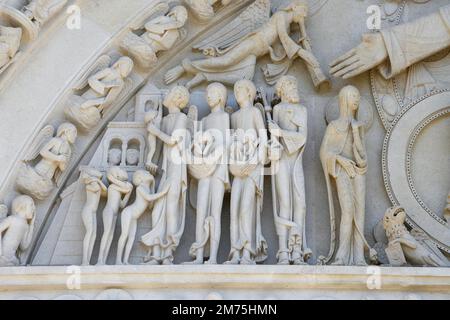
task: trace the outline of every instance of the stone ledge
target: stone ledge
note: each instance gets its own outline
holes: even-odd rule
[[[367,283],[378,269],[359,267],[306,266],[104,266],[100,267],[80,267],[81,290],[88,290],[108,288],[133,289],[248,289],[266,290],[284,289],[357,290],[364,291],[369,290]],[[450,293],[450,269],[438,268],[393,268],[383,267],[379,269],[381,273],[381,290],[392,291],[405,291],[445,293]],[[38,291],[67,289],[67,282],[76,271],[67,267],[17,267],[13,268],[0,268],[0,292],[32,290]]]

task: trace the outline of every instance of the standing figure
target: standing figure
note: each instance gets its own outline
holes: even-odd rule
[[[12,202],[12,215],[11,215],[0,221],[0,267],[5,266],[16,266],[20,264],[20,261],[17,255],[19,250],[23,251],[27,250],[31,243],[33,235],[35,222],[35,212],[36,210],[34,202],[32,198],[28,196],[19,196]]]
[[[189,121],[187,115],[180,111],[186,107],[189,102],[190,96],[188,90],[184,87],[177,86],[170,91],[165,98],[163,103],[170,113],[162,119],[161,129],[150,125],[147,129],[159,139],[163,142],[163,158],[161,168],[163,172],[159,187],[159,191],[169,188],[166,196],[155,203],[152,213],[152,230],[142,237],[142,241],[149,249],[149,253],[147,259],[147,263],[152,264],[173,264],[174,253],[180,242],[181,237],[184,231],[185,224],[187,179],[187,166],[183,156],[188,146],[187,130]]]
[[[98,124],[106,110],[120,95],[126,86],[126,78],[131,74],[134,65],[133,61],[128,57],[122,57],[110,67],[106,67],[99,71],[88,77],[84,87],[85,91],[82,95],[71,95],[67,103],[65,110],[65,114],[67,118],[75,123],[84,130],[89,130]]]
[[[159,105],[157,110],[151,110],[146,112],[144,122],[149,128],[147,137],[148,151],[146,165],[146,167],[151,173],[156,174],[158,167],[155,163],[153,163],[154,158],[157,148],[157,136],[151,133],[151,128],[154,127],[160,129],[163,113],[162,105]]]
[[[337,194],[341,210],[341,220],[338,250],[333,265],[354,265],[363,266],[367,265],[364,254],[365,242],[364,234],[366,182],[366,174],[368,169],[367,156],[364,138],[365,134],[364,124],[356,119],[360,103],[360,94],[357,88],[350,85],[341,90],[339,97],[340,117],[328,125],[323,141],[320,153],[326,179],[328,194],[332,230],[330,252],[325,261],[321,257],[322,263],[327,263],[332,259],[335,249],[335,216],[332,187],[332,179],[336,181]]]
[[[205,256],[210,258],[207,264],[217,264],[217,257],[221,234],[221,215],[225,191],[230,188],[230,182],[227,162],[228,148],[228,134],[230,127],[230,119],[229,115],[225,110],[227,99],[227,90],[225,86],[219,83],[213,83],[207,87],[206,93],[208,105],[211,109],[211,113],[202,120],[202,125],[203,133],[207,138],[205,141],[205,147],[201,148],[203,160],[208,162],[197,165],[203,172],[206,170],[205,176],[198,177],[198,185],[196,211],[196,242],[191,246],[190,255],[196,260],[191,264],[203,264]],[[205,253],[205,248],[209,241],[210,252],[209,255]],[[195,168],[190,164],[190,171]]]
[[[256,95],[255,85],[250,80],[241,80],[236,83],[234,88],[236,99],[241,109],[231,116],[232,129],[236,130],[239,141],[235,146],[249,144],[244,139],[250,138],[257,147],[252,158],[247,159],[236,166],[229,166],[234,177],[231,194],[230,219],[230,229],[231,245],[230,260],[226,264],[253,264],[264,261],[267,257],[267,245],[261,231],[261,216],[263,200],[264,172],[264,164],[266,160],[267,137],[265,123],[261,111],[253,105]],[[233,150],[234,154],[239,153]]]
[[[144,170],[139,170],[133,176],[133,183],[136,188],[136,198],[134,203],[123,210],[121,217],[121,235],[119,239],[117,252],[116,265],[128,264],[131,251],[135,240],[137,228],[137,221],[148,208],[151,203],[167,195],[168,187],[162,190],[164,191],[157,194],[153,193],[155,182],[154,176]]]
[[[87,169],[81,173],[81,180],[86,186],[86,201],[81,214],[86,233],[85,234],[83,242],[83,250],[82,265],[89,265],[92,255],[97,233],[97,212],[101,197],[106,196],[107,188],[102,181],[103,174],[95,169]]]
[[[129,201],[134,186],[128,182],[128,173],[124,170],[118,167],[112,167],[107,172],[107,178],[110,184],[108,188],[107,202],[103,212],[103,227],[104,231],[101,242],[98,261],[97,265],[104,265],[106,263],[111,246],[118,216],[119,210],[125,208]]]
[[[157,53],[163,51],[168,51],[181,39],[183,34],[182,29],[186,23],[188,18],[188,13],[185,7],[181,6],[176,6],[166,15],[159,16],[148,22],[144,25],[145,32],[140,37],[131,31],[122,41],[121,47],[128,52],[129,55],[139,63],[142,67],[147,68],[151,67],[157,60]]]
[[[276,93],[281,99],[281,103],[274,107],[273,114],[273,121],[269,121],[269,128],[272,138],[278,139],[282,147],[280,159],[272,158],[275,154],[270,154],[274,170],[273,175],[273,191],[275,223],[277,233],[279,240],[278,263],[287,265],[291,262],[297,265],[305,264],[311,252],[306,246],[305,229],[306,206],[304,173],[303,168],[303,156],[307,139],[307,109],[300,102],[297,80],[291,76],[283,76],[276,85]]]
[[[22,35],[22,29],[20,28],[8,27],[4,26],[0,26],[0,73],[8,67],[11,63],[18,52],[21,43]]]
[[[40,27],[44,24],[50,19],[59,11],[64,7],[68,0],[31,0],[24,8],[24,12],[27,17],[34,23],[39,27]]]
[[[32,161],[40,157],[40,160],[34,167],[30,164],[24,163],[20,170],[17,180],[17,184],[19,191],[29,195],[36,199],[41,200],[46,199],[55,188],[55,181],[58,186],[63,177],[62,173],[69,167],[72,156],[72,146],[75,142],[77,137],[77,129],[72,123],[65,123],[59,126],[56,136],[47,141],[47,139],[53,136],[54,131],[53,127],[49,126],[45,127],[40,133],[38,139],[34,141],[30,151],[24,160],[25,162]]]

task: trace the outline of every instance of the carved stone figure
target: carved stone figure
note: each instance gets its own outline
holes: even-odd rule
[[[256,88],[250,80],[240,80],[235,85],[234,91],[240,110],[233,114],[231,118],[231,125],[235,132],[237,143],[232,144],[231,149],[230,170],[234,177],[232,186],[230,212],[230,228],[231,246],[230,259],[226,264],[253,264],[264,261],[267,257],[267,244],[262,234],[261,225],[261,217],[263,198],[264,175],[263,170],[266,159],[267,137],[265,130],[266,129],[262,112],[253,105],[256,95]]]
[[[185,108],[189,102],[190,95],[187,89],[183,87],[178,86],[171,89],[163,101],[164,106],[168,109],[169,113],[162,119],[161,129],[151,125],[147,128],[150,133],[158,137],[163,143],[163,156],[161,168],[163,173],[158,190],[160,191],[169,188],[167,195],[156,202],[152,212],[152,230],[142,237],[142,241],[149,249],[147,260],[147,264],[172,264],[174,259],[173,255],[180,242],[181,237],[184,231],[186,208],[187,174],[186,162],[182,158],[188,146],[187,132],[189,119],[181,110]]]
[[[31,0],[24,8],[23,10],[26,16],[34,23],[39,27],[43,25],[50,19],[66,5],[67,0]]]
[[[215,15],[214,9],[214,5],[220,2],[222,6],[226,6],[232,2],[232,0],[185,0],[186,5],[190,8],[195,18],[202,22],[210,21]]]
[[[408,264],[419,266],[444,267],[450,267],[450,262],[442,253],[425,233],[417,230],[410,232],[405,226],[406,214],[403,208],[399,207],[393,207],[386,211],[383,221],[383,225],[387,235],[389,242],[386,252],[389,259],[390,264],[394,266],[400,266]]]
[[[128,33],[122,41],[121,46],[139,65],[145,68],[151,67],[157,60],[157,56],[158,52],[170,50],[183,36],[183,30],[188,18],[188,13],[185,7],[181,6],[176,6],[166,15],[160,16],[151,20],[144,25],[145,32],[139,36],[132,32]]]
[[[51,126],[46,126],[35,140],[29,151],[19,172],[17,180],[17,186],[20,191],[38,200],[42,200],[48,197],[55,187],[55,182],[58,186],[63,179],[62,173],[69,167],[72,156],[72,146],[75,142],[77,137],[77,129],[72,123],[64,123],[58,128],[56,137],[47,140],[54,135],[54,128]],[[30,164],[26,163],[39,158],[40,159],[34,167]]]
[[[271,59],[277,66],[271,65],[265,70],[266,78],[272,83],[287,72],[293,60],[298,57],[304,60],[308,66],[308,70],[312,73],[314,84],[318,87],[328,81],[320,69],[320,65],[310,49],[304,27],[304,20],[307,14],[307,6],[303,0],[294,0],[285,8],[276,12],[270,19],[270,0],[258,0],[243,13],[222,30],[195,47],[202,50],[205,54],[215,56],[210,58],[194,61],[186,59],[178,66],[168,71],[164,80],[169,84],[176,81],[187,72],[195,76],[186,86],[191,89],[205,81],[217,81],[232,84],[241,79],[253,80],[257,58],[270,54]],[[290,36],[290,26],[294,23],[300,24],[302,32],[303,43],[296,43]],[[281,42],[283,53],[278,56],[275,52],[273,47],[277,41]]]
[[[111,59],[107,56],[103,56],[94,67],[100,69],[88,75],[76,89],[85,91],[79,95],[71,95],[67,102],[65,110],[65,114],[68,119],[72,121],[83,130],[89,130],[97,125],[106,111],[119,97],[124,90],[127,84],[127,78],[133,70],[134,62],[128,57],[122,57],[110,67]]]
[[[103,174],[95,169],[89,168],[82,171],[81,176],[81,181],[86,187],[86,200],[81,214],[83,223],[85,230],[85,234],[83,242],[83,250],[82,265],[89,265],[92,255],[97,233],[97,212],[101,197],[106,196],[107,188],[102,182]]]
[[[165,196],[169,190],[169,186],[166,186],[163,191],[153,195],[153,193],[155,182],[154,176],[144,170],[138,170],[133,176],[133,183],[136,188],[136,199],[134,203],[123,210],[121,217],[121,235],[119,239],[117,252],[116,265],[128,264],[131,251],[135,240],[137,228],[137,221],[148,208],[151,203]]]
[[[335,212],[333,200],[332,179],[336,181],[336,189],[341,211],[341,221],[338,248],[333,265],[367,265],[364,254],[365,243],[370,249],[364,236],[366,181],[366,175],[368,166],[365,142],[365,132],[364,123],[358,121],[357,117],[360,101],[360,94],[358,89],[352,86],[347,86],[341,90],[339,97],[340,117],[336,120],[331,122],[327,127],[320,152],[320,157],[322,162],[327,184],[331,222],[331,239],[330,252],[327,258],[319,257],[320,263],[327,263],[334,257],[336,243],[335,226]],[[371,250],[372,260],[376,254]]]
[[[219,83],[213,83],[207,87],[206,96],[208,104],[211,109],[211,113],[202,120],[201,124],[202,132],[194,137],[194,154],[200,161],[193,164],[189,165],[189,171],[194,178],[198,180],[197,198],[196,207],[196,242],[191,246],[190,255],[195,259],[191,264],[203,264],[205,257],[210,257],[206,264],[217,264],[217,257],[221,234],[221,217],[224,194],[226,190],[230,188],[230,182],[227,162],[228,150],[228,137],[230,126],[230,119],[229,114],[224,110],[227,102],[227,90],[225,86]],[[209,254],[204,251],[208,243],[210,250]]]
[[[131,148],[127,150],[126,157],[126,162],[127,166],[137,166],[139,163],[140,151],[136,149]]]
[[[121,164],[122,160],[122,150],[117,148],[113,148],[108,151],[108,162],[109,166],[113,167],[114,166],[118,166]]]
[[[362,43],[339,58],[331,64],[331,72],[334,76],[346,79],[360,74],[373,68],[378,67],[379,72],[387,79],[391,78],[401,73],[414,64],[449,47],[450,43],[450,5],[446,5],[436,13],[377,33],[373,33],[364,35]]]
[[[5,70],[6,70],[9,65],[14,62],[15,58],[18,53],[21,42],[22,36],[22,29],[13,27],[0,26],[0,74]]]
[[[298,91],[298,86],[296,78],[289,76],[284,76],[278,82],[276,88],[277,95],[281,98],[281,103],[273,108],[273,121],[269,121],[269,129],[272,136],[280,140],[282,148],[280,157],[271,158],[274,170],[273,175],[273,190],[275,225],[279,239],[279,245],[278,260],[279,264],[290,264],[290,260],[295,264],[305,264],[311,252],[306,246],[305,227],[306,209],[305,186],[303,167],[303,155],[307,138],[307,110],[300,102]]]
[[[12,202],[12,214],[4,219],[0,220],[0,267],[7,266],[16,266],[20,264],[20,260],[18,256],[19,251],[23,251],[27,250],[31,243],[34,230],[36,208],[33,199],[28,196],[19,196]],[[7,207],[3,208],[7,211]]]
[[[118,167],[113,167],[107,170],[107,178],[110,184],[109,185],[107,193],[107,202],[103,211],[103,235],[101,239],[100,249],[98,259],[98,265],[102,265],[106,264],[113,238],[117,220],[120,209],[124,209],[128,203],[134,186],[128,182],[128,173],[124,170]]]
[[[160,129],[162,119],[163,115],[163,106],[159,105],[157,110],[151,110],[145,113],[145,122],[147,126],[151,126],[147,136],[147,144],[148,150],[146,166],[147,169],[154,174],[155,174],[158,168],[157,164],[153,163],[154,159],[157,149],[157,136],[151,132],[151,127],[154,127]]]

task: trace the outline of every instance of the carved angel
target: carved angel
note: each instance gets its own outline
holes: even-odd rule
[[[46,23],[50,19],[66,5],[67,0],[31,0],[28,4],[23,10],[26,16],[34,23],[39,27]]]
[[[8,207],[4,206],[0,206],[0,212],[2,216],[0,222],[0,266],[15,266],[20,264],[20,260],[18,257],[18,252],[27,250],[31,243],[34,229],[35,219],[35,205],[33,199],[28,196],[19,196],[12,202],[12,214],[8,217],[6,216]]]
[[[273,83],[288,71],[295,58],[300,57],[305,61],[317,87],[328,82],[321,70],[318,62],[311,50],[307,36],[304,22],[307,14],[307,5],[302,0],[292,0],[290,4],[277,12],[270,17],[271,7],[271,0],[257,0],[240,15],[221,30],[194,47],[202,51],[204,55],[211,57],[195,61],[185,59],[182,64],[168,71],[165,77],[166,84],[173,83],[186,73],[193,74],[194,78],[186,85],[189,89],[206,81],[210,82],[215,81],[232,84],[241,79],[251,80],[254,76],[257,59],[269,54],[273,63],[265,68],[266,81]],[[295,23],[300,25],[301,35],[300,43],[295,41],[290,37],[291,25]],[[281,50],[275,50],[274,45],[281,43]]]
[[[202,22],[206,22],[213,18],[215,14],[214,9],[214,5],[220,2],[222,6],[226,6],[232,2],[232,0],[185,0],[186,4],[190,9],[195,18]],[[233,2],[239,2],[238,0]]]
[[[77,129],[72,123],[64,123],[58,128],[56,137],[53,137],[54,132],[54,128],[50,125],[42,129],[24,160],[24,163],[21,168],[17,180],[17,186],[20,191],[31,196],[36,199],[43,200],[47,198],[51,193],[56,185],[60,184],[64,177],[62,173],[66,171],[70,166],[70,162],[72,158],[72,146],[75,142],[77,137]],[[37,159],[36,166],[30,163]]]
[[[132,60],[128,57],[122,57],[110,67],[111,63],[111,58],[105,55],[100,58],[86,74],[75,88],[75,90],[83,92],[81,95],[74,94],[69,98],[65,110],[65,114],[68,119],[84,130],[90,130],[98,124],[106,110],[126,91],[125,88],[131,86],[131,79],[127,79],[133,70],[134,64]]]
[[[448,260],[424,232],[414,229],[411,233],[405,226],[406,214],[403,208],[399,207],[393,207],[386,211],[383,221],[384,228],[389,241],[389,245],[386,250],[389,260],[392,265],[403,265],[407,263],[419,266],[444,267],[449,267],[450,263]]]
[[[123,40],[121,46],[132,58],[136,60],[139,65],[145,68],[151,67],[157,60],[157,54],[158,52],[170,50],[185,34],[183,28],[187,21],[188,15],[186,8],[182,6],[176,6],[166,15],[159,16],[145,23],[144,28],[144,33],[139,36],[132,32],[128,33],[126,37]],[[142,27],[140,26],[134,29],[142,29]]]
[[[14,61],[17,58],[19,49],[21,43],[22,35],[22,29],[20,28],[8,27],[4,26],[0,26],[0,74],[6,70]]]

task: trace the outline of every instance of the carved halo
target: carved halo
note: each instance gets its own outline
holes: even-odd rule
[[[425,127],[433,121],[450,113],[450,90],[443,90],[421,98],[403,109],[394,121],[392,126],[388,131],[383,147],[382,167],[385,186],[392,204],[404,207],[408,215],[407,223],[411,226],[418,228],[426,232],[431,237],[438,247],[450,253],[450,234],[448,224],[435,213],[426,205],[417,192],[411,173],[412,151],[417,138]]]

